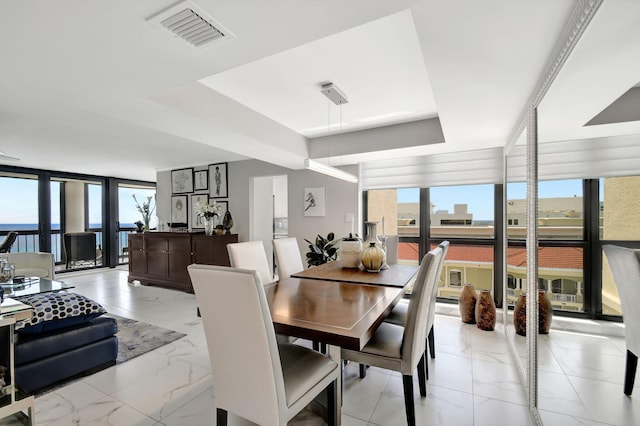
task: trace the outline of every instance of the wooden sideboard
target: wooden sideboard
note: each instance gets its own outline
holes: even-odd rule
[[[226,244],[239,242],[237,234],[207,236],[203,233],[146,232],[138,234],[129,234],[128,238],[129,246],[129,273],[128,282],[138,280],[144,285],[155,285],[194,293],[187,270],[187,266],[193,263],[227,266],[230,265]]]

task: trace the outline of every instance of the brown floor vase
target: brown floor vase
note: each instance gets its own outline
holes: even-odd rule
[[[465,284],[460,294],[458,302],[461,320],[465,323],[472,324],[476,324],[475,310],[477,299],[477,295],[475,290],[473,284]]]
[[[491,294],[489,290],[481,290],[477,301],[475,314],[477,326],[479,329],[487,331],[493,331],[496,323],[496,307]]]

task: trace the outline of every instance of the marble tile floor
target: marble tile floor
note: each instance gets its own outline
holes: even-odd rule
[[[194,295],[159,288],[127,283],[127,272],[121,268],[58,275],[59,279],[76,286],[74,290],[103,304],[109,312],[186,333],[184,338],[127,362],[107,369],[36,398],[36,425],[132,425],[179,426],[214,425],[214,394],[207,348],[201,321],[196,315]],[[414,376],[417,425],[491,425],[496,424],[531,425],[525,397],[500,322],[493,332],[481,331],[473,325],[462,324],[454,315],[438,315],[435,320],[436,359],[429,359],[428,397],[420,398]],[[540,413],[545,425],[640,425],[640,383],[635,387],[636,398],[626,398],[622,392],[625,347],[624,338],[585,334],[562,330],[552,330],[551,334],[542,338],[540,344]],[[365,380],[358,379],[357,366],[349,364],[345,370],[342,424],[348,426],[392,426],[406,424],[401,378],[399,374],[371,367]],[[307,426],[326,424],[317,415],[306,409],[290,423]],[[526,352],[522,338],[516,335],[517,351],[524,359]],[[251,424],[231,415],[228,423],[234,426]],[[0,425],[20,424],[8,417],[0,421]],[[455,313],[449,305],[442,312]]]

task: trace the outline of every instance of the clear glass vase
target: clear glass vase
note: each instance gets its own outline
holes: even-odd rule
[[[215,228],[215,224],[214,217],[203,217],[203,219],[205,234],[209,236],[213,235]]]

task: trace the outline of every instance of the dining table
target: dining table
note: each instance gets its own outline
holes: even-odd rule
[[[378,327],[405,293],[405,288],[418,270],[418,266],[410,265],[390,265],[389,269],[375,273],[367,272],[363,269],[355,269],[342,268],[341,262],[336,261],[311,268],[265,286],[265,292],[275,330],[278,333],[322,343],[328,345],[328,355],[336,362],[341,363],[341,348],[359,350],[365,346]],[[338,401],[341,401],[341,375],[339,375],[338,393]],[[339,402],[338,407],[338,419],[340,419],[341,407]]]

